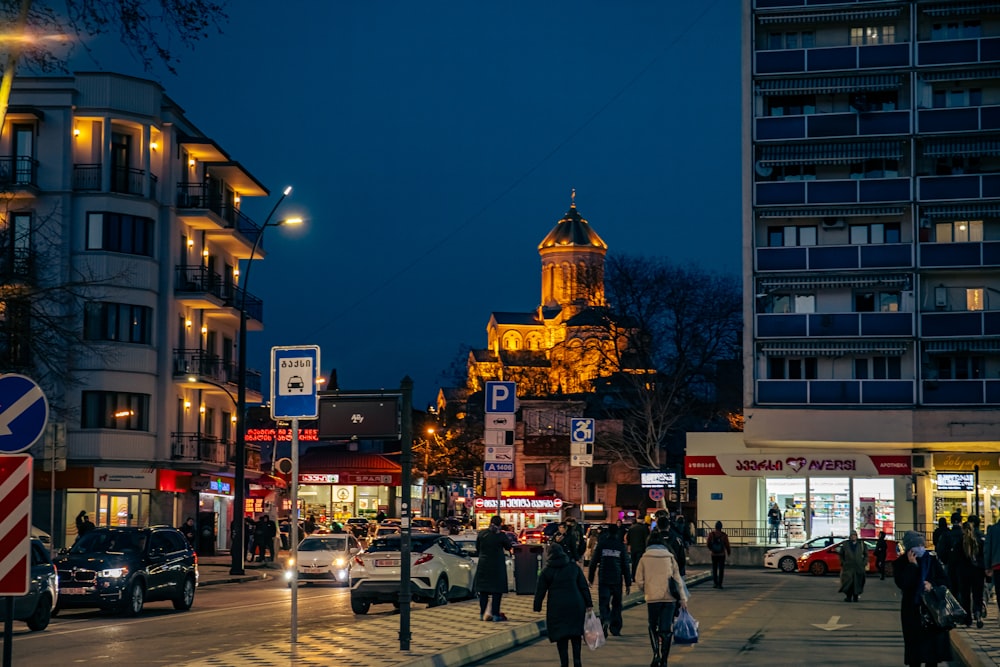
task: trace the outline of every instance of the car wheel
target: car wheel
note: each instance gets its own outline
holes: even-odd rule
[[[131,616],[138,616],[142,611],[144,604],[144,588],[140,582],[133,582],[130,586],[128,594],[120,609],[124,615]]]
[[[351,597],[351,607],[354,614],[359,615],[364,615],[368,613],[371,605],[370,601]]]
[[[814,575],[819,576],[825,575],[828,569],[826,563],[820,560],[817,560],[810,564],[809,569],[810,573]]]
[[[448,594],[449,590],[447,578],[443,576],[438,579],[432,598],[429,603],[429,607],[434,607],[446,605],[448,602]]]
[[[184,611],[189,610],[192,606],[195,594],[195,584],[193,578],[186,578],[183,584],[181,592],[179,597],[173,600],[173,605],[175,610]]]
[[[796,559],[790,556],[785,557],[781,558],[778,564],[778,568],[782,571],[786,573],[791,573],[797,571],[797,564]]]
[[[35,609],[32,614],[26,621],[29,628],[33,631],[43,631],[48,625],[52,615],[52,602],[50,597],[47,593],[40,596]]]

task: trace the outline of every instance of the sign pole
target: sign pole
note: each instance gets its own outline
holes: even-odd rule
[[[411,591],[411,518],[412,486],[412,392],[413,380],[407,375],[401,382],[402,403],[401,408],[401,482],[402,488],[401,511],[400,587],[399,602],[400,621],[399,640],[401,651],[409,651],[411,639],[410,613]]]
[[[9,595],[5,597],[5,604],[6,618],[4,626],[3,639],[3,667],[12,667],[13,620],[14,610],[14,597]]]
[[[292,462],[291,483],[291,492],[292,514],[290,525],[290,538],[291,558],[293,565],[291,572],[291,644],[297,644],[297,607],[298,573],[299,569],[298,560],[298,485],[299,463],[299,419],[294,417],[291,421],[291,458]]]

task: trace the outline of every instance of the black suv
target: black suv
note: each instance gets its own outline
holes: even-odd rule
[[[369,522],[367,518],[361,517],[353,517],[348,519],[345,526],[356,538],[361,539],[367,538],[369,533]]]
[[[55,560],[60,580],[57,610],[80,607],[99,607],[132,616],[139,615],[146,601],[172,600],[175,610],[188,610],[192,605],[198,580],[197,557],[182,533],[170,526],[155,526],[144,528],[122,527],[97,528],[85,534],[68,550],[62,550]]]

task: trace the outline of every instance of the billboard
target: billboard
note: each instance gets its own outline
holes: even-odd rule
[[[648,469],[640,471],[640,483],[642,488],[648,488],[652,489],[663,488],[675,488],[677,483],[677,475],[676,471],[668,471]]]
[[[320,439],[372,439],[397,440],[401,437],[400,430],[400,405],[399,396],[372,397],[368,396],[334,396],[320,395],[318,435]]]

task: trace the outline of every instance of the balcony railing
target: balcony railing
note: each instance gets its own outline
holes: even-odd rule
[[[204,184],[195,184],[183,183],[178,185],[176,207],[180,210],[206,210],[215,214],[221,227],[237,232],[251,246],[261,233],[261,227],[254,222],[233,205],[224,203],[222,199],[218,194],[211,192],[208,186]],[[259,248],[263,248],[263,237],[257,241]]]
[[[984,37],[971,39],[922,41],[917,44],[917,58],[919,66],[989,63],[994,63],[1000,59],[1000,37]]]
[[[210,271],[204,266],[177,265],[175,269],[176,276],[175,293],[179,295],[190,294],[198,294],[211,296],[218,300],[222,306],[239,309],[242,293],[239,287],[231,283],[227,283],[219,274]],[[251,293],[247,293],[245,309],[248,318],[263,323],[263,301]]]
[[[761,50],[754,53],[755,74],[771,74],[813,72],[849,71],[894,67],[908,67],[910,63],[910,49],[907,43],[875,45],[824,47],[767,51]]]
[[[755,204],[761,205],[818,204],[896,202],[909,201],[911,187],[909,178],[872,178],[868,179],[843,179],[796,181],[760,182],[755,183]]]
[[[882,380],[835,379],[831,380],[757,380],[756,385],[756,403],[761,404],[804,405],[911,405],[915,403],[916,380]]]
[[[980,336],[995,336],[1000,335],[1000,311],[950,311],[948,312],[929,312],[920,314],[921,330],[921,337],[957,337]]]
[[[967,107],[924,109],[918,110],[917,116],[919,133],[935,133],[981,131],[987,131],[1000,129],[1000,106],[980,106],[978,107]]]
[[[758,338],[841,337],[876,336],[914,336],[914,320],[913,313],[905,312],[852,312],[850,313],[766,313],[756,315],[756,334]]]
[[[907,109],[895,111],[880,111],[861,114],[855,112],[761,117],[755,120],[755,139],[759,141],[787,139],[821,138],[905,134],[909,133],[910,113]]]
[[[992,173],[990,174],[974,174],[918,177],[918,199],[922,201],[955,200],[990,198],[1000,197],[1000,174]]]
[[[757,248],[757,271],[792,271],[840,269],[844,270],[884,268],[911,268],[913,263],[912,245],[907,243],[889,244],[779,247],[771,247]]]
[[[995,267],[1000,266],[1000,241],[989,241],[985,242],[933,243],[928,242],[919,244],[920,268],[963,267]]]
[[[238,365],[232,361],[227,362],[222,358],[199,349],[181,349],[173,349],[173,374],[175,378],[184,377],[193,375],[199,378],[209,379],[221,384],[230,385],[234,388],[238,388]],[[251,368],[247,368],[247,389],[257,393],[261,392],[261,371]]]
[[[0,248],[0,278],[5,282],[25,281],[29,282],[33,279],[36,260],[35,252],[27,248]]]
[[[28,186],[37,188],[37,161],[28,156],[0,156],[0,187],[7,188],[22,186]]]
[[[124,167],[113,167],[108,192],[145,196],[146,171],[139,169]],[[73,189],[77,191],[102,192],[102,164],[74,164],[73,169]],[[149,198],[156,198],[158,178],[153,174],[149,174],[150,187]]]
[[[221,467],[227,466],[229,459],[229,443],[217,437],[200,433],[187,433],[179,432],[171,434],[171,458],[176,461],[182,461],[196,463],[203,463]]]
[[[1000,379],[941,380],[924,380],[922,390],[922,404],[929,405],[971,405],[1000,404]]]

